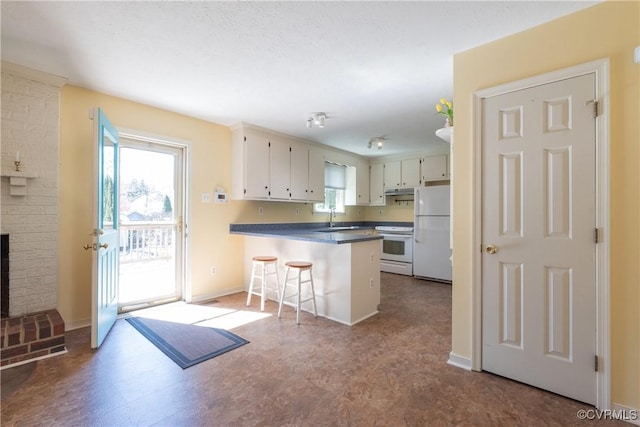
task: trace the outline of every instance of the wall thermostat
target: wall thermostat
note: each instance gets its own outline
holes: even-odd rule
[[[227,203],[227,196],[223,188],[216,188],[216,190],[214,194],[214,202],[217,203]]]

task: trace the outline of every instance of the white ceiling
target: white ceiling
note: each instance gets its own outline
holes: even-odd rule
[[[443,125],[443,117],[435,114],[434,107],[441,97],[452,99],[453,54],[525,29],[590,6],[598,2],[568,1],[312,2],[1,2],[1,59],[69,78],[69,83],[225,125],[243,121],[368,156],[392,155],[425,150],[428,144],[441,144],[433,132]],[[325,111],[330,117],[324,129],[305,127],[309,112]],[[382,150],[366,149],[369,138],[385,135],[389,138]]]

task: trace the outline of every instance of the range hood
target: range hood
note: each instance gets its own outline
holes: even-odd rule
[[[385,189],[385,195],[387,196],[408,195],[414,195],[414,188],[412,187],[408,187],[406,188],[391,188]]]

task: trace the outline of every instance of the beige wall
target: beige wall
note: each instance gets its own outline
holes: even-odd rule
[[[471,234],[473,177],[475,172],[472,133],[472,96],[474,91],[607,57],[610,61],[610,84],[611,118],[610,122],[611,200],[611,270],[610,274],[611,304],[611,332],[612,402],[640,409],[640,286],[639,282],[640,248],[639,210],[640,180],[639,131],[640,65],[633,63],[633,47],[640,45],[640,2],[630,2],[608,1],[530,30],[454,55],[454,97],[456,106],[455,155],[455,184],[454,246],[455,254],[453,298],[453,323],[452,352],[464,357],[471,357],[472,324],[471,320],[472,244]]]

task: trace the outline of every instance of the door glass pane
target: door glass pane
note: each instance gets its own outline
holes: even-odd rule
[[[176,233],[181,224],[174,208],[176,201],[176,154],[152,150],[154,149],[122,146],[120,150],[120,184],[119,215],[121,223],[120,230],[120,288],[119,303],[121,307],[144,303],[148,303],[176,296]]]
[[[103,178],[102,187],[103,191],[102,204],[102,229],[115,229],[114,225],[116,201],[115,174],[115,146],[110,134],[104,131],[104,144],[102,148],[103,156]]]

